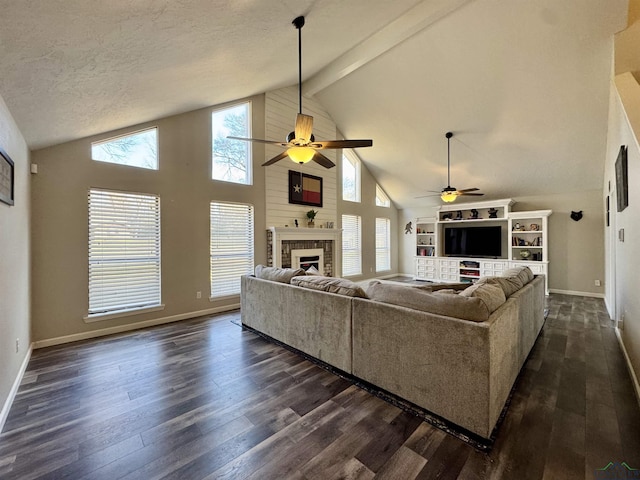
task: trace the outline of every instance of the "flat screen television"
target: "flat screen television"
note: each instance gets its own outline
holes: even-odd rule
[[[494,258],[502,256],[502,235],[500,226],[475,226],[471,227],[452,228],[448,227],[444,228],[444,253],[448,256],[473,257],[483,257]]]

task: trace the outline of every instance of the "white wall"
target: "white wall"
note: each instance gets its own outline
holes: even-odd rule
[[[636,375],[640,375],[640,297],[638,293],[638,266],[640,266],[640,243],[638,239],[640,232],[640,156],[640,149],[637,138],[640,133],[640,87],[631,74],[627,73],[617,77],[611,88],[608,141],[604,181],[605,197],[611,183],[611,225],[608,229],[606,246],[607,270],[615,284],[607,287],[606,296],[610,313],[616,320],[623,321],[621,335],[625,347]],[[621,145],[628,145],[628,170],[629,206],[621,212],[617,212],[615,197],[616,189],[615,162]],[[624,242],[617,239],[619,230],[624,230]]]
[[[21,369],[26,361],[31,341],[30,330],[30,243],[29,235],[30,223],[29,167],[30,157],[26,143],[3,99],[0,96],[0,146],[11,158],[15,164],[15,206],[9,206],[0,202],[0,303],[0,409],[0,430],[8,412],[8,404]],[[16,352],[16,339],[20,340],[20,350]]]

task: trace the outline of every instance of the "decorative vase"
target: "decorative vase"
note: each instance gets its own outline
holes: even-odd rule
[[[531,252],[528,250],[521,250],[520,253],[520,255],[523,260],[527,260],[531,255]]]
[[[308,224],[308,228],[314,228],[315,224],[314,221],[309,221]]]

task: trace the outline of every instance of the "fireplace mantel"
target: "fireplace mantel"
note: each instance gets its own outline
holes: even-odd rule
[[[272,232],[273,237],[272,246],[272,258],[275,266],[282,266],[282,241],[319,241],[328,240],[333,242],[333,274],[336,275],[341,271],[341,256],[340,254],[342,246],[342,229],[328,228],[312,228],[278,227],[268,227],[268,230]]]

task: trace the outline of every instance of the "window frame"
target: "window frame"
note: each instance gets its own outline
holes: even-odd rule
[[[342,155],[342,170],[341,174],[342,178],[342,200],[357,203],[361,203],[361,161],[357,155],[351,150],[345,149]],[[345,193],[345,184],[346,180],[345,173],[345,162],[347,162],[353,166],[354,174],[354,185],[353,198],[346,198]]]
[[[391,204],[390,198],[389,197],[386,193],[380,186],[379,184],[376,184],[376,195],[375,202],[376,206],[388,208],[390,208]],[[383,199],[380,202],[379,199]]]
[[[129,132],[100,140],[99,141],[91,142],[91,160],[97,162],[134,168],[139,168],[145,170],[159,171],[160,167],[159,142],[159,128],[156,126],[146,128]],[[94,158],[94,149],[102,145],[113,142],[128,137],[133,137],[151,131],[155,132],[154,138],[155,142],[155,167],[148,167],[141,165],[135,165]]]
[[[391,270],[391,223],[389,218],[383,217],[377,217],[375,220],[375,263],[376,273],[380,272],[389,271]],[[384,254],[386,264],[381,266],[379,264],[379,258],[381,254]],[[384,221],[384,231],[380,232],[380,221]],[[381,235],[384,235],[384,239],[381,239]],[[382,240],[383,246],[379,246]]]
[[[90,188],[88,192],[88,271],[88,312],[84,319],[86,323],[161,310],[165,307],[162,302],[162,259],[161,236],[161,205],[160,196],[155,194],[121,191],[98,188]],[[108,303],[106,297],[113,296],[115,291],[120,301],[136,299],[139,305],[121,305],[117,309],[115,304],[98,307],[102,303]],[[144,288],[147,295],[140,293],[137,297],[130,295],[131,285],[140,285],[140,280],[150,276],[154,281]],[[107,209],[103,202],[116,200],[129,203],[130,209]],[[122,227],[124,222],[131,222],[131,215],[138,215],[140,222],[128,230]],[[131,265],[142,265],[148,270],[142,274],[132,275],[130,271]],[[101,241],[95,233],[107,229],[111,230],[110,237]],[[112,280],[116,274],[126,281],[114,288]],[[113,256],[113,248],[124,248],[127,255]],[[148,251],[149,243],[153,244],[153,255],[149,255],[145,258],[140,256]],[[118,271],[108,266],[117,262],[125,263]],[[152,207],[152,215],[144,215],[143,209]],[[104,275],[110,275],[111,281],[104,281]],[[142,298],[152,299],[156,300],[143,302]],[[145,243],[145,235],[153,234],[153,238],[147,237]],[[130,201],[138,196],[138,203]],[[123,239],[130,244],[123,247]]]
[[[215,170],[215,159],[214,116],[222,112],[229,111],[242,106],[246,106],[247,112],[247,131],[238,136],[252,138],[252,101],[244,101],[211,110],[210,121],[210,133],[211,137],[210,146],[210,176],[211,180],[239,185],[253,185],[253,149],[252,142],[237,140],[229,140],[245,147],[247,152],[245,162],[246,171],[245,176],[245,182],[232,180],[223,178],[217,178],[214,176]]]
[[[216,301],[228,298],[236,298],[240,293],[240,275],[253,274],[255,262],[255,208],[252,204],[236,202],[209,201],[209,217],[210,225],[209,252],[210,270],[209,274],[210,284],[210,288],[209,297],[210,301]],[[246,225],[242,231],[235,231],[231,241],[219,242],[224,243],[223,247],[238,246],[237,239],[246,239],[247,252],[243,254],[233,253],[218,253],[218,257],[222,256],[245,257],[248,259],[244,262],[247,267],[240,273],[231,271],[231,275],[239,275],[232,280],[235,282],[232,289],[226,288],[216,289],[216,282],[229,280],[222,277],[215,277],[216,270],[214,266],[215,259],[214,248],[214,204],[228,209],[227,215],[237,214],[234,210],[248,209],[248,215],[246,219]]]
[[[341,215],[342,231],[342,277],[348,277],[362,275],[362,217],[358,215],[346,214]],[[348,253],[355,254],[357,265],[357,269],[346,271],[347,266],[348,266],[355,262],[348,260],[345,254],[350,254]],[[353,246],[346,246],[347,242],[351,242],[350,235],[355,235],[355,241]],[[357,231],[351,232],[349,229],[353,226],[357,228]]]

